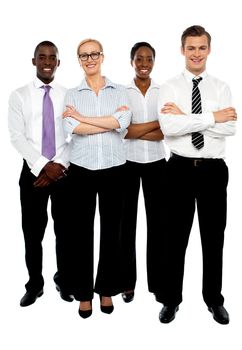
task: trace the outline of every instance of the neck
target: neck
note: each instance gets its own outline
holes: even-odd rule
[[[194,75],[197,76],[201,75],[205,70],[206,69],[198,70],[191,70],[186,67],[187,70]]]
[[[144,95],[147,91],[151,83],[151,78],[149,77],[145,79],[140,79],[140,78],[136,76],[134,79],[135,84]]]
[[[88,76],[86,76],[86,80],[88,85],[91,89],[95,91],[99,90],[105,85],[105,81],[104,77],[99,74],[98,75]]]

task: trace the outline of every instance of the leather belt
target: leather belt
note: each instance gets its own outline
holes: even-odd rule
[[[221,158],[198,158],[186,157],[178,155],[174,153],[171,153],[170,157],[176,159],[180,161],[183,161],[191,164],[196,167],[203,164],[204,163],[219,162],[223,162],[223,159]]]

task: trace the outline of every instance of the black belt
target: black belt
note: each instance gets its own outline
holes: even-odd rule
[[[212,163],[219,162],[224,162],[222,158],[198,158],[186,157],[178,155],[177,154],[171,153],[170,157],[174,159],[176,159],[180,161],[185,161],[183,162],[189,163],[196,167],[203,164],[208,163],[214,162]]]

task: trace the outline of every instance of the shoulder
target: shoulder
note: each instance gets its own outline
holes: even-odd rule
[[[80,92],[79,86],[77,86],[72,88],[66,89],[66,95],[70,96],[68,95],[74,95],[78,93],[79,90]]]
[[[126,91],[126,86],[122,84],[116,83],[112,81],[106,77],[105,76],[106,86],[106,87],[110,87],[116,90],[122,91]]]
[[[33,82],[31,82],[27,84],[17,88],[10,93],[10,100],[15,99],[15,100],[17,99],[22,100],[26,98],[26,97],[30,95],[31,90],[35,89],[34,88],[34,86]]]
[[[224,81],[218,78],[211,75],[207,75],[206,80],[208,82],[211,84],[215,85],[219,88],[227,88],[229,87],[227,83]]]
[[[175,76],[171,78],[170,78],[164,83],[162,85],[166,84],[167,85],[176,85],[180,83],[183,83],[185,80],[183,75],[181,74]]]
[[[55,82],[54,87],[54,88],[59,90],[65,92],[68,90],[67,88],[60,84]]]

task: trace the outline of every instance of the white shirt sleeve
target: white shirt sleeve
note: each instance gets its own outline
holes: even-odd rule
[[[236,122],[234,121],[230,121],[228,122],[220,123],[216,123],[211,127],[204,131],[203,134],[214,138],[218,138],[227,136],[231,136],[235,134],[236,130]],[[219,109],[222,109],[227,108],[232,106],[232,97],[230,89],[227,84],[223,84],[223,85],[220,90],[219,95]]]
[[[172,87],[167,84],[163,84],[161,87],[158,100],[158,107],[159,121],[162,132],[167,136],[179,136],[188,134],[194,132],[200,132],[205,130],[215,124],[213,113],[209,112],[195,115],[193,114],[178,115],[166,114],[162,114],[161,110],[165,103],[172,102],[177,104],[175,93]],[[177,106],[181,109],[179,105]]]
[[[49,160],[41,155],[33,146],[26,137],[25,130],[25,123],[23,109],[23,101],[19,93],[16,91],[11,94],[9,99],[8,120],[8,124],[10,135],[11,142],[24,159],[30,164],[31,172],[36,176],[38,176],[41,170],[49,161]]]

